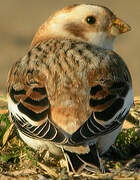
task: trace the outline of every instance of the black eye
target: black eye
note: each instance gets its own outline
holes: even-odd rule
[[[91,16],[89,16],[86,18],[86,22],[89,24],[94,24],[96,21],[95,17]]]

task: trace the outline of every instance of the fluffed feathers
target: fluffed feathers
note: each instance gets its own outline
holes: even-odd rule
[[[21,137],[27,144],[36,149],[44,147],[48,147],[53,154],[59,155],[64,152],[70,170],[80,173],[84,169],[94,171],[94,167],[98,166],[103,173],[104,169],[99,155],[103,155],[114,142],[121,129],[123,122],[133,103],[133,96],[131,76],[126,65],[119,55],[111,50],[103,48],[106,41],[101,43],[101,47],[95,46],[94,35],[97,40],[97,33],[92,26],[93,31],[92,44],[89,38],[83,39],[70,34],[68,29],[64,29],[64,34],[62,33],[60,37],[56,36],[55,32],[48,29],[48,32],[43,28],[38,31],[32,43],[32,47],[25,56],[14,64],[9,74],[8,87],[8,105],[10,116],[17,128]],[[53,23],[62,27],[66,27],[64,22],[59,22],[60,14],[63,18],[65,14],[69,17],[67,23],[77,21],[77,19],[70,19],[73,15],[73,11],[77,6],[73,6],[73,8],[66,8],[55,14],[48,22],[50,27]],[[89,17],[89,12],[96,12],[95,14],[99,16],[102,11],[108,13],[114,20],[115,16],[103,7],[87,5],[78,5],[82,12],[86,11],[84,15]],[[98,41],[99,42],[104,34],[111,33],[108,37],[113,39],[112,32],[105,29]],[[124,24],[123,28],[118,25],[119,31],[128,31],[128,26]],[[80,9],[77,10],[80,15]],[[108,45],[106,48],[112,46]]]

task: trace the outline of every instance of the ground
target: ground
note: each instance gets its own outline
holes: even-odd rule
[[[65,159],[57,159],[51,156],[48,151],[41,152],[37,152],[27,146],[20,138],[14,126],[10,122],[8,118],[7,104],[6,97],[0,95],[0,179],[3,180],[28,180],[54,180],[52,179],[65,180],[69,179],[72,180],[90,180],[94,179],[109,180],[140,180],[140,131],[139,127],[140,119],[140,97],[135,97],[135,105],[131,110],[123,127],[122,131],[118,137],[114,145],[110,149],[103,157],[103,160],[107,169],[108,169],[108,173],[102,174],[98,171],[94,173],[83,172],[80,176],[67,173],[66,164]]]

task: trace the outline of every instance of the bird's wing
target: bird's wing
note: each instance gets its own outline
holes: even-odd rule
[[[90,90],[90,97],[89,104],[92,109],[92,113],[87,120],[77,131],[73,133],[70,139],[71,144],[81,144],[89,142],[92,142],[93,139],[110,133],[114,131],[121,126],[130,109],[133,104],[133,95],[131,77],[127,67],[119,55],[114,52],[109,50],[105,50],[103,54],[102,61],[99,68],[95,74],[94,70],[90,75],[89,79],[93,84]],[[98,73],[102,76],[97,78],[98,74]]]
[[[75,42],[69,42],[68,40],[60,41],[53,40],[48,42],[37,45],[24,57],[14,65],[10,72],[8,81],[9,85],[8,89],[9,97],[8,104],[11,117],[18,129],[26,135],[36,138],[46,139],[56,143],[74,145],[78,145],[97,137],[98,136],[106,134],[112,131],[121,125],[132,104],[133,99],[131,91],[131,78],[128,69],[120,57],[112,51],[107,51],[99,48],[93,47],[85,43]],[[59,121],[52,120],[51,111],[51,105],[49,97],[53,98],[54,94],[60,94],[58,99],[56,95],[56,99],[57,107],[61,101],[67,100],[63,98],[63,92],[58,92],[60,88],[59,86],[61,83],[66,85],[65,89],[69,94],[75,87],[75,92],[78,97],[78,102],[81,102],[80,91],[84,92],[83,97],[90,100],[81,106],[88,110],[89,115],[84,121],[77,120],[78,122],[71,122],[77,124],[79,124],[77,130],[71,134],[59,125]],[[69,98],[66,105],[72,101],[76,96],[71,100],[72,96],[65,96]],[[49,88],[47,85],[47,79],[51,78],[53,76],[49,83]],[[57,71],[59,68],[59,72],[63,72],[59,78]],[[84,111],[82,110],[79,103],[79,108],[78,113]],[[83,85],[79,85],[80,89],[77,89],[77,82]],[[72,119],[70,119],[65,126],[68,126]],[[52,67],[54,73],[50,72]],[[67,73],[69,77],[66,79]],[[51,82],[54,85],[51,87]],[[63,61],[61,63],[61,56]],[[61,52],[62,56],[58,53]],[[62,52],[63,48],[65,51]]]
[[[45,84],[46,83],[46,79],[43,73],[41,73],[38,69],[38,64],[34,64],[34,66],[30,60],[30,59],[34,61],[36,59],[40,61],[41,60],[37,57],[38,55],[34,53],[32,54],[30,50],[29,53],[24,57],[20,60],[16,62],[12,68],[9,73],[8,86],[8,105],[10,116],[12,120],[15,124],[18,130],[19,130],[25,135],[33,138],[37,138],[46,139],[59,144],[64,144],[66,143],[68,139],[66,133],[65,133],[59,128],[49,119],[50,111],[50,105]],[[38,48],[36,53],[37,53],[41,50]]]

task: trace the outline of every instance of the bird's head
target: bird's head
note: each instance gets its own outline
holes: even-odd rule
[[[107,49],[112,49],[114,40],[119,34],[124,33],[130,30],[131,30],[130,26],[127,24],[122,20],[115,16],[112,11],[105,7],[96,5],[81,4],[79,5],[74,5],[66,7],[58,11],[45,22],[38,30],[33,39],[31,46],[33,46],[39,42],[52,38],[56,38],[71,39],[78,40],[90,43]]]

